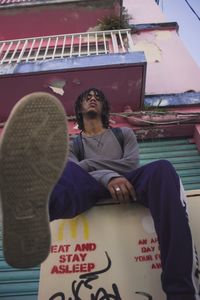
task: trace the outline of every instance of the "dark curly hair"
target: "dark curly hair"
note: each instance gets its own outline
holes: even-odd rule
[[[100,90],[96,88],[89,88],[89,89],[80,94],[77,99],[75,103],[75,109],[76,121],[78,125],[78,127],[82,132],[84,129],[84,125],[83,121],[82,110],[81,106],[83,101],[88,95],[91,91],[93,91],[99,95],[100,100],[102,103],[102,114],[101,116],[104,129],[109,127],[109,117],[110,107],[108,102],[103,92]]]

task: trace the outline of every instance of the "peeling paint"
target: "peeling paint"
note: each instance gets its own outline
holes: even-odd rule
[[[135,84],[136,88],[139,88],[140,87],[142,83],[142,79],[140,77],[136,82]]]
[[[136,134],[138,139],[143,140],[151,138],[164,138],[165,136],[165,131],[162,129],[154,128],[152,128],[150,129],[145,130],[141,129],[135,131]]]
[[[118,90],[118,82],[114,82],[111,87],[113,90]]]
[[[170,31],[156,31],[155,34],[156,39],[159,40],[166,40],[171,39],[172,34],[171,33]]]
[[[92,27],[89,27],[87,30],[87,32],[100,31],[100,25],[96,25]]]
[[[73,126],[73,129],[78,130],[78,124],[77,124]]]
[[[75,13],[74,11],[73,16],[75,20],[79,20],[79,15],[76,11]]]
[[[63,89],[66,83],[64,80],[54,80],[49,86],[49,88],[53,90],[53,92],[62,96],[64,95],[64,89]]]
[[[81,84],[80,80],[77,78],[76,77],[73,81],[74,84],[79,85]]]
[[[54,86],[49,86],[49,88],[53,90],[53,92],[62,96],[64,95],[64,90],[62,88],[52,87]]]
[[[162,58],[162,52],[160,48],[154,43],[146,41],[138,41],[134,46],[135,51],[144,51],[147,61],[148,62],[160,62]]]
[[[133,80],[128,80],[128,85],[129,87],[133,87],[135,85],[135,81]],[[136,84],[137,84],[137,83],[136,82]]]

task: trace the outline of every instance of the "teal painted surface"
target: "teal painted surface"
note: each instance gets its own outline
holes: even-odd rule
[[[3,300],[37,300],[38,291],[39,275],[40,269],[39,267],[30,269],[23,269],[19,270],[11,267],[5,262],[3,254],[2,245],[2,237],[0,234],[0,299]],[[0,230],[1,233],[1,227]]]
[[[182,180],[185,190],[200,189],[200,155],[195,144],[190,143],[190,140],[185,138],[177,139],[169,139],[149,141],[143,141],[139,142],[140,150],[140,161],[141,165],[145,164],[158,159],[168,159],[174,166]]]
[[[140,149],[141,165],[159,159],[169,159],[173,164],[181,178],[184,186],[186,190],[200,189],[200,155],[198,152],[195,144],[191,144],[188,139],[163,139],[165,140],[149,141],[140,141],[139,143]],[[26,270],[20,270],[14,269],[7,265],[3,258],[2,243],[0,243],[0,300],[37,300],[38,289],[39,285],[39,274],[40,270],[39,267]]]

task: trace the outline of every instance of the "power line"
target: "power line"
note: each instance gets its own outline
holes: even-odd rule
[[[192,11],[196,16],[200,22],[200,17],[199,16],[190,4],[187,0],[185,0],[185,1]]]
[[[164,1],[162,0],[162,13],[164,10]]]

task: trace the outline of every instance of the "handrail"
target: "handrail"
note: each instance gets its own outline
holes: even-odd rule
[[[22,62],[38,61],[50,59],[60,59],[68,57],[97,55],[115,53],[134,52],[134,46],[130,29],[121,29],[119,30],[97,31],[78,33],[56,35],[18,39],[0,41],[0,65],[5,64],[14,64]]]

